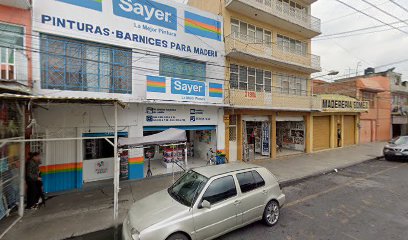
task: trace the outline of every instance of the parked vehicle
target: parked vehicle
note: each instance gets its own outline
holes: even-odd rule
[[[384,147],[383,152],[384,156],[386,160],[408,160],[408,136],[402,136],[395,138],[392,140]]]
[[[261,219],[268,226],[273,226],[278,222],[280,215],[280,209],[285,201],[285,197],[275,176],[263,167],[241,163],[233,163],[231,164],[215,165],[198,168],[188,171],[169,188],[153,194],[133,204],[123,223],[122,234],[124,240],[183,240],[192,239],[197,240],[212,239]]]

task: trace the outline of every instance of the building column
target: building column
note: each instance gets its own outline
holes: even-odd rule
[[[341,115],[341,142],[340,146],[341,145],[340,147],[344,147],[344,115]]]
[[[270,156],[272,159],[276,159],[277,155],[276,147],[277,145],[276,136],[277,138],[276,118],[276,112],[273,112],[272,115],[269,116],[270,124],[271,124],[270,129],[270,147],[271,151],[270,152]]]
[[[360,142],[360,136],[359,132],[360,128],[360,117],[358,113],[356,116],[355,114],[355,144],[359,144]]]
[[[312,153],[313,151],[313,114],[311,113],[307,113],[305,116],[305,118],[306,132],[305,137],[306,153]]]
[[[229,151],[230,134],[228,133],[230,132],[229,129],[229,116],[230,118],[229,114],[224,114],[224,118],[225,132],[225,153],[228,160],[230,156]]]
[[[237,114],[237,160],[243,161],[243,131],[242,116],[241,114]]]
[[[330,148],[336,148],[337,141],[337,125],[336,116],[334,115],[330,115]]]

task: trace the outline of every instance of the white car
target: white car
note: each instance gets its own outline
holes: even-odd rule
[[[258,166],[240,163],[234,163],[197,168],[188,171],[169,188],[158,192],[134,203],[123,223],[122,234],[124,240],[197,240],[212,239],[261,219],[268,226],[273,226],[279,221],[280,209],[285,201],[285,197],[277,180],[267,169]]]

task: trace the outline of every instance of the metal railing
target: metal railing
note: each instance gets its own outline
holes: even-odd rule
[[[247,4],[257,8],[263,11],[276,16],[280,18],[290,22],[301,26],[316,32],[321,32],[321,21],[320,19],[308,14],[305,9],[299,9],[291,6],[285,3],[280,2],[276,0],[225,0],[226,6],[227,6],[234,1],[240,1]]]
[[[227,89],[225,95],[225,103],[234,106],[248,107],[261,108],[263,107],[268,108],[278,109],[311,111],[314,110],[319,111],[322,109],[321,100],[320,96],[295,95],[291,94],[285,94],[279,93],[275,91],[271,92],[259,91],[249,91],[237,89]]]
[[[298,65],[318,70],[320,70],[320,56],[315,55],[311,54],[299,54],[289,51],[284,50],[275,43],[269,43],[255,39],[254,37],[243,34],[237,33],[233,33],[225,37],[225,49],[227,54],[238,51],[241,52],[258,57],[264,58],[277,61],[281,61],[286,63]]]

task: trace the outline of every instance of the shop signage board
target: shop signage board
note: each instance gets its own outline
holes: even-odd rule
[[[264,156],[269,156],[270,154],[270,127],[269,122],[262,122],[262,136],[261,140],[262,144],[262,149],[261,154]]]
[[[222,17],[173,1],[156,0],[49,0],[33,1],[33,30],[40,32],[98,42],[132,48],[147,50],[175,55],[192,56],[203,61],[223,63],[224,53],[224,46],[222,32]]]
[[[146,105],[143,107],[144,115],[143,126],[172,126],[195,125],[218,125],[218,107],[194,106],[185,106],[157,104],[158,105]]]
[[[207,81],[209,82],[174,78],[159,76],[147,76],[146,79],[147,84],[146,93],[146,99],[153,100],[167,100],[188,102],[192,102],[222,104],[224,99],[223,96],[223,84],[215,82]]]
[[[329,94],[325,95],[321,95],[322,103],[322,110],[326,112],[367,112],[369,109],[369,102],[367,101],[360,101],[355,99],[351,97],[340,95],[333,94]]]

